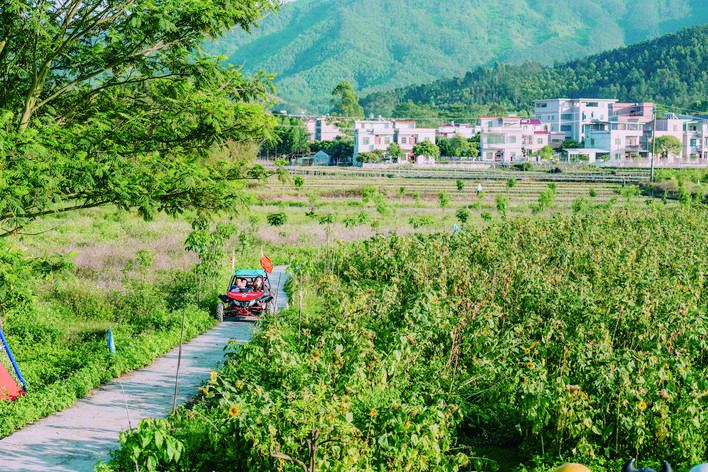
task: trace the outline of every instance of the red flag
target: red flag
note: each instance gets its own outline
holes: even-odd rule
[[[273,269],[273,267],[272,263],[268,257],[264,255],[263,250],[262,252],[261,250],[262,254],[260,261],[262,267],[267,273],[271,273]]]

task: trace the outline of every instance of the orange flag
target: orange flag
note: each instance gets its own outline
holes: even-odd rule
[[[273,269],[273,267],[272,263],[268,257],[264,255],[263,250],[261,247],[261,253],[262,253],[260,261],[262,267],[267,273],[271,273]]]

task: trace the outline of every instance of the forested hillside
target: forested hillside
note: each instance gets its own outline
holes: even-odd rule
[[[708,110],[708,24],[686,29],[651,40],[550,67],[536,62],[528,62],[519,66],[496,64],[492,67],[479,67],[460,78],[442,79],[426,85],[411,86],[386,92],[374,93],[361,100],[366,112],[410,118],[438,116],[445,119],[461,119],[487,113],[499,114],[508,111],[533,112],[532,100],[557,97],[614,98],[624,101],[654,101],[661,105],[676,107],[679,112],[696,112]]]
[[[231,63],[244,66],[246,73],[262,70],[277,74],[275,82],[278,96],[288,111],[329,111],[330,92],[341,80],[349,80],[360,95],[376,91],[463,75],[478,66],[489,66],[495,63],[521,64],[528,60],[550,65],[652,38],[689,26],[708,22],[708,4],[703,0],[560,0],[553,2],[542,0],[472,0],[465,2],[449,0],[298,0],[285,5],[279,14],[266,18],[252,34],[237,31],[208,46],[209,52],[225,55]]]

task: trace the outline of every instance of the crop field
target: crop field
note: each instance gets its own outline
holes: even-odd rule
[[[619,182],[559,182],[509,176],[517,179],[439,179],[378,176],[353,180],[306,174],[299,189],[290,181],[271,180],[246,189],[251,207],[195,230],[188,216],[178,219],[161,215],[150,223],[116,209],[86,210],[59,218],[45,218],[1,249],[4,274],[21,272],[30,261],[16,255],[41,256],[53,266],[16,281],[15,296],[2,306],[2,323],[33,394],[16,402],[0,404],[0,434],[5,435],[45,415],[64,408],[98,384],[147,363],[177,344],[180,313],[187,312],[189,337],[212,327],[215,297],[228,275],[232,250],[240,267],[257,267],[261,246],[276,264],[291,264],[291,309],[263,322],[251,344],[229,354],[231,361],[204,386],[206,392],[164,424],[158,422],[125,436],[113,463],[101,468],[119,471],[159,464],[154,470],[301,470],[300,461],[314,470],[510,470],[542,472],[574,458],[599,470],[616,470],[628,456],[655,463],[666,457],[676,466],[687,466],[705,456],[708,419],[705,414],[707,324],[704,293],[706,214],[699,200],[702,184],[662,181],[663,194]],[[155,438],[156,429],[183,445],[180,461],[144,436]],[[115,334],[118,353],[110,357],[104,343],[109,326]]]
[[[648,465],[667,458],[676,470],[686,470],[704,459],[707,444],[708,338],[705,281],[708,234],[704,207],[641,206],[515,217],[494,221],[483,227],[464,225],[458,233],[390,234],[339,245],[333,266],[292,259],[295,271],[290,290],[292,300],[304,299],[302,313],[297,306],[262,322],[262,330],[249,344],[229,353],[230,361],[206,383],[196,402],[170,419],[174,426],[169,435],[185,446],[178,463],[164,456],[159,466],[184,471],[233,467],[243,470],[494,470],[547,471],[565,462],[581,462],[596,470],[619,470],[630,456]],[[150,432],[145,430],[128,435],[110,468],[127,471],[156,453],[154,445],[141,446]]]

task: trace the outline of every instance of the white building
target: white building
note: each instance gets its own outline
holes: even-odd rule
[[[516,116],[506,117],[481,117],[480,159],[484,161],[499,162],[512,162],[516,160],[524,160],[532,154],[549,144],[550,134],[538,119],[526,119]]]
[[[630,103],[621,103],[614,99],[578,99],[556,98],[557,99],[534,100],[535,115],[550,133],[564,133],[566,139],[573,140],[579,143],[585,140],[585,128],[592,124],[618,121],[640,123],[647,123],[653,119],[653,103],[648,102]]]
[[[481,132],[481,126],[468,124],[458,124],[454,123],[439,126],[436,133],[437,136],[449,139],[457,135],[459,135],[464,138],[469,139],[475,137],[477,133]]]
[[[417,128],[415,121],[360,120],[359,120],[354,124],[354,159],[359,153],[377,150],[385,151],[393,143],[397,143],[400,147],[406,161],[411,160],[414,146],[424,140],[435,142],[436,129],[430,128]]]

